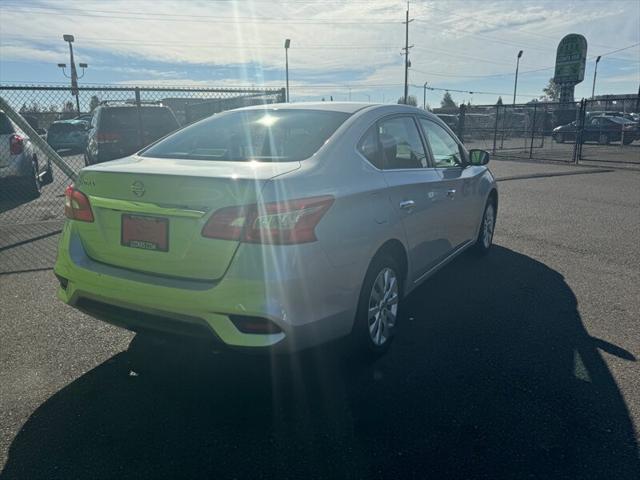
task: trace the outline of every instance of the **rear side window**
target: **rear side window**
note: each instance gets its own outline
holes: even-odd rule
[[[10,134],[15,132],[11,123],[4,113],[0,112],[0,134]]]
[[[365,133],[358,146],[358,150],[371,164],[380,169],[383,169],[383,164],[381,151],[378,140],[377,126],[373,126]]]
[[[378,137],[382,152],[384,167],[386,169],[398,169],[421,168],[427,167],[427,161],[423,143],[416,125],[412,117],[406,117],[402,116],[380,121],[378,124]]]
[[[183,129],[145,150],[141,155],[148,157],[207,160],[216,161],[253,161],[276,162],[299,161],[311,157],[350,115],[346,113],[329,111],[294,109],[289,110],[271,109],[235,111],[213,116]]]

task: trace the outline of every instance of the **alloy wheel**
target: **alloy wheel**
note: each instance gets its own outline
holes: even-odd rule
[[[483,246],[486,250],[489,248],[492,242],[493,235],[495,226],[495,213],[493,204],[490,203],[487,207],[485,213],[482,228],[482,238]]]
[[[398,279],[396,274],[390,267],[385,267],[378,274],[372,286],[368,306],[368,324],[369,334],[372,341],[376,346],[383,346],[389,339],[392,335],[396,322],[399,298],[398,291]]]

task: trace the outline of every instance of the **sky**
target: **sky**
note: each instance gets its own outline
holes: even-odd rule
[[[191,86],[284,86],[284,40],[290,37],[289,61],[290,95],[292,101],[328,99],[394,103],[403,93],[406,2],[391,0],[352,1],[270,0],[0,0],[0,83],[63,84],[67,82],[57,64],[69,62],[68,45],[61,39],[64,33],[73,34],[76,61],[90,64],[79,84],[121,84]],[[454,100],[483,104],[495,103],[500,94],[505,102],[512,101],[517,53],[523,50],[518,81],[518,104],[539,96],[553,73],[557,44],[565,34],[578,33],[586,36],[588,48],[585,80],[576,87],[576,98],[590,97],[596,56],[603,55],[598,67],[596,94],[637,93],[640,82],[640,0],[565,0],[543,1],[522,0],[410,1],[409,41],[410,45],[409,91],[423,103],[424,84],[437,89],[451,89]],[[439,105],[443,90],[427,90],[427,104]]]

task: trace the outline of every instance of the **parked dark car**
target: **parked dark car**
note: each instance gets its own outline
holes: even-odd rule
[[[640,137],[637,123],[618,116],[598,116],[586,120],[583,130],[582,139],[583,142],[597,142],[602,145],[606,145],[612,142],[617,142],[622,141],[626,146]],[[577,134],[577,120],[568,124],[557,127],[553,130],[552,137],[556,142],[561,143],[569,141],[575,141]]]
[[[177,129],[179,125],[171,110],[165,106],[152,106],[146,105],[138,108],[134,105],[100,105],[94,112],[88,135],[88,141],[85,156],[85,164],[90,165],[128,156]]]
[[[54,121],[50,126],[46,138],[48,144],[55,150],[69,150],[73,152],[82,152],[86,149],[87,143],[88,131],[90,124],[83,120],[64,120],[60,121]]]

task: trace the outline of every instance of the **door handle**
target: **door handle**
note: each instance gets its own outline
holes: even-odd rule
[[[451,198],[455,198],[454,197],[456,193],[456,190],[454,189],[450,189],[448,190],[447,191],[447,197]]]
[[[410,212],[415,208],[415,201],[411,200],[406,200],[401,202],[400,203],[400,208]]]

